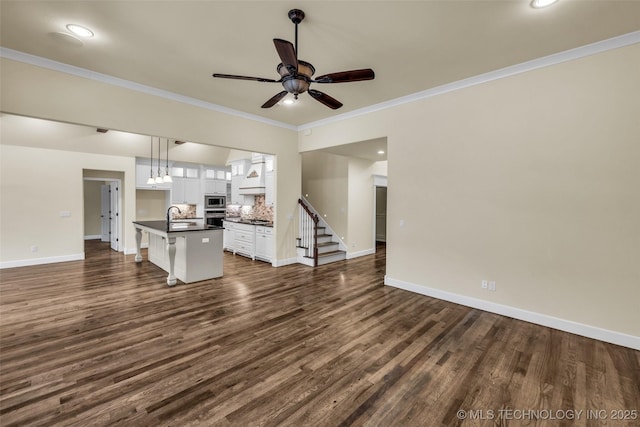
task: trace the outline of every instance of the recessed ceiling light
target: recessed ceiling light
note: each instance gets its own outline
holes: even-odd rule
[[[377,153],[381,155],[385,153],[383,150],[379,150]]]
[[[543,8],[551,5],[557,2],[559,0],[532,0],[531,3],[531,7],[536,8]]]
[[[85,27],[78,25],[74,24],[70,24],[65,27],[74,34],[78,36],[87,38],[95,36],[94,35],[94,33],[89,29]]]

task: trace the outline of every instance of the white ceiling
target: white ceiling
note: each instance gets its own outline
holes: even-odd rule
[[[353,1],[86,1],[20,1],[2,0],[0,13],[1,43],[3,47],[72,65],[295,126],[299,126],[526,61],[635,31],[640,30],[640,1],[588,0],[562,0],[550,8],[539,10],[529,7],[529,0]],[[280,84],[212,78],[211,73],[237,74],[277,79],[276,65],[280,62],[272,42],[273,37],[294,41],[294,27],[286,14],[292,8],[301,8],[307,15],[299,27],[299,57],[315,65],[317,75],[359,68],[373,68],[376,74],[375,80],[351,83],[312,85],[343,102],[342,109],[333,111],[303,93],[295,106],[277,105],[270,109],[260,109],[263,103],[282,89]],[[68,23],[85,25],[95,31],[95,37],[79,42],[64,34]]]

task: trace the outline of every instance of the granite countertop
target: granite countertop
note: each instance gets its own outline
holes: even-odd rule
[[[180,232],[214,230],[218,229],[222,231],[223,227],[208,225],[198,221],[189,221],[187,218],[175,221],[171,221],[170,225],[171,225],[170,229],[167,228],[167,220],[134,221],[133,223],[156,230],[169,233]]]
[[[269,227],[273,227],[273,222],[268,222],[261,220],[250,220],[238,218],[225,218],[224,221],[244,224],[260,226]]]

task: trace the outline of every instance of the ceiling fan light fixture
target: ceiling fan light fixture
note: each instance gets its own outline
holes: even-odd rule
[[[296,96],[307,91],[309,87],[309,82],[302,78],[288,78],[283,81],[282,84],[286,91],[295,95]]]
[[[283,99],[283,104],[287,105],[291,105],[295,103],[295,100],[291,99],[292,98],[288,98],[284,100]]]
[[[532,0],[530,4],[532,8],[538,9],[547,7],[552,5],[558,1],[559,0]]]

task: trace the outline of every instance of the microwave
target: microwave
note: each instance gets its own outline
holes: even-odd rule
[[[205,198],[204,205],[205,209],[225,209],[226,207],[226,197],[224,196],[205,196]]]

